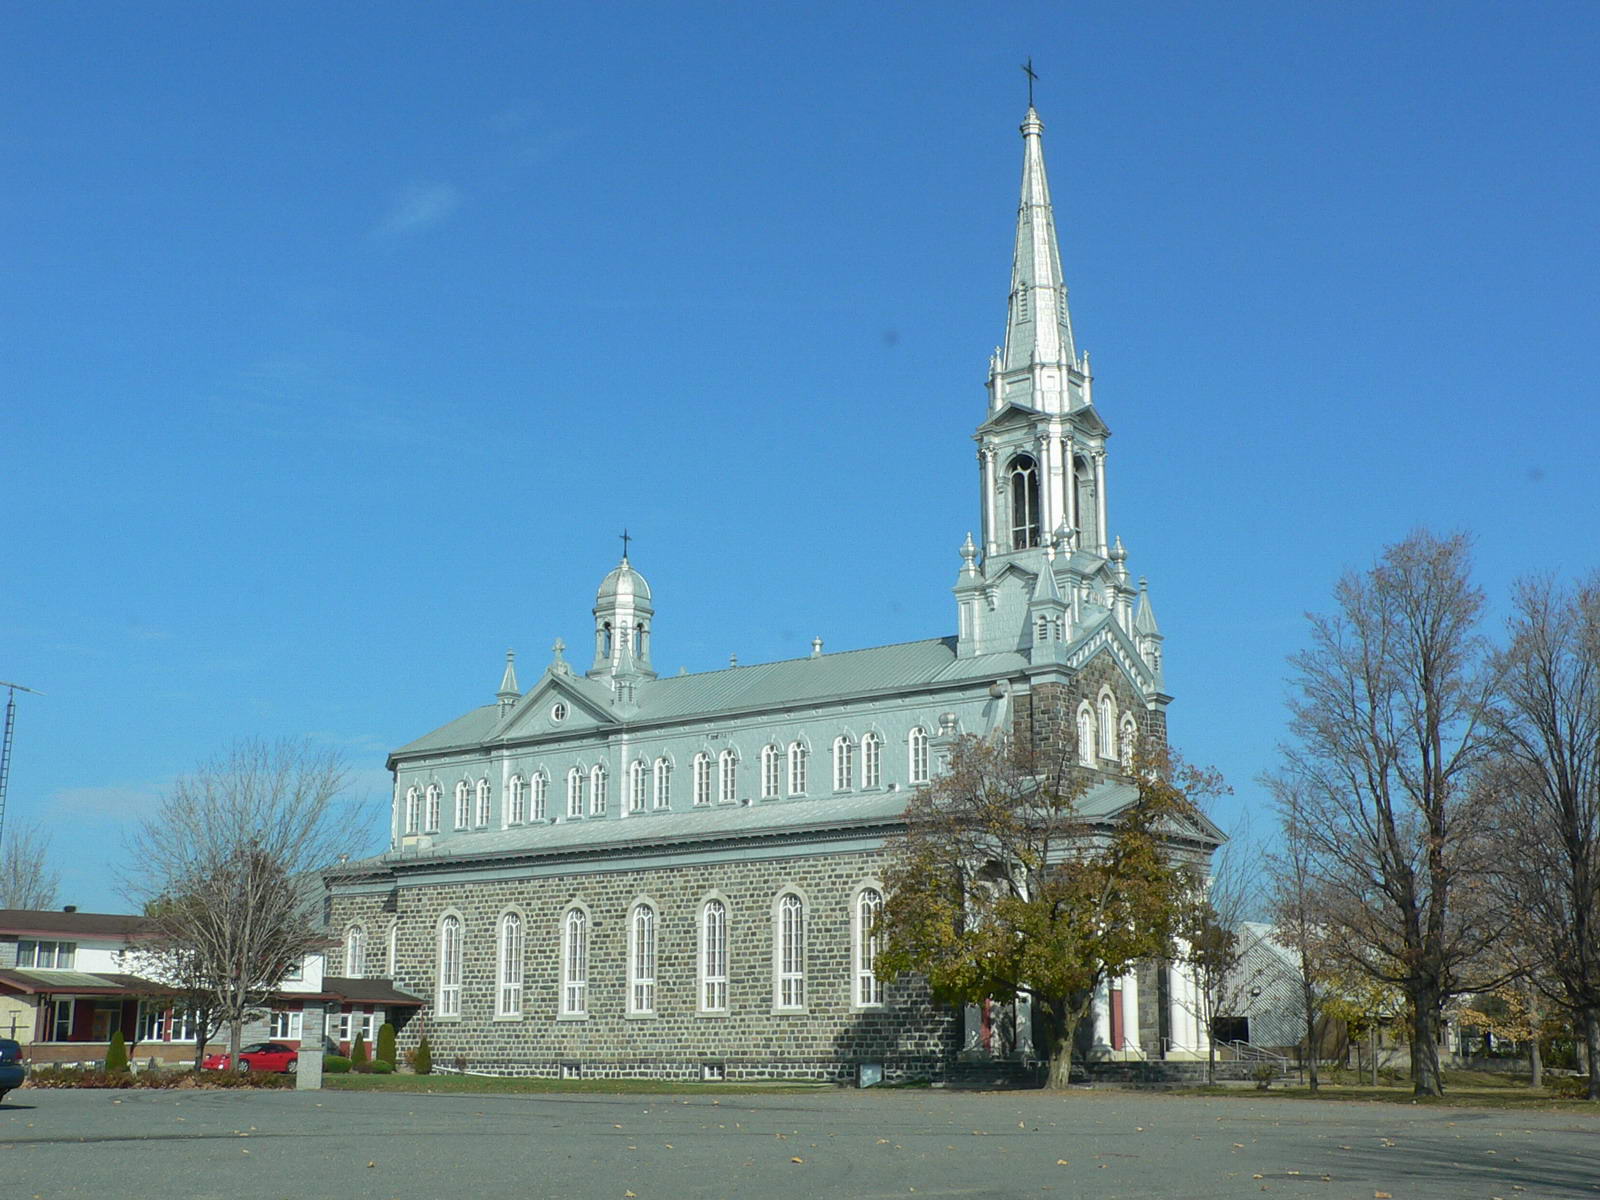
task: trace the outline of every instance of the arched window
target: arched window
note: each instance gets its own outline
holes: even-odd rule
[[[462,944],[462,925],[459,916],[448,914],[440,922],[438,930],[436,1016],[440,1018],[459,1018],[461,1014]]]
[[[583,782],[584,776],[580,767],[573,767],[568,771],[567,780],[566,814],[569,818],[582,816],[583,792]]]
[[[848,790],[853,786],[854,772],[854,744],[848,737],[840,736],[833,742],[833,790],[838,791]]]
[[[1099,757],[1109,759],[1117,759],[1117,709],[1115,701],[1110,692],[1102,693],[1099,702],[1099,720],[1098,724],[1099,742]]]
[[[693,802],[695,806],[703,806],[711,804],[711,760],[709,754],[702,752],[696,754],[693,763]]]
[[[597,764],[590,772],[590,799],[589,810],[591,815],[602,815],[606,813],[608,801],[608,772],[605,764]]]
[[[454,826],[458,829],[463,829],[468,827],[470,820],[470,804],[469,785],[463,780],[456,785],[454,795],[455,800],[454,817]]]
[[[727,908],[722,900],[713,898],[706,901],[702,909],[700,974],[701,980],[701,1009],[710,1012],[725,1012],[728,1006],[728,945]]]
[[[1096,766],[1095,756],[1097,736],[1095,726],[1095,716],[1086,701],[1079,709],[1077,717],[1078,755],[1080,763],[1085,766]]]
[[[1024,549],[1038,546],[1040,541],[1037,464],[1031,455],[1021,454],[1012,459],[1009,469],[1009,492],[1011,504],[1012,549]]]
[[[542,822],[547,819],[548,787],[548,778],[541,770],[531,778],[531,820]]]
[[[524,942],[522,917],[514,912],[507,912],[501,917],[498,941],[497,998],[497,1016],[505,1017],[521,1016],[522,1006],[524,964],[523,960]]]
[[[566,1016],[587,1016],[588,923],[585,911],[576,907],[568,910],[563,922],[561,1013]]]
[[[875,733],[869,732],[863,736],[861,744],[862,754],[862,788],[867,789],[879,788],[882,783],[882,739]]]
[[[719,756],[720,798],[721,803],[734,803],[737,798],[737,753],[731,749],[724,749]]]
[[[406,793],[403,830],[405,834],[409,835],[417,833],[420,825],[421,811],[420,793],[417,787],[411,786]]]
[[[763,799],[770,799],[779,796],[781,784],[781,753],[776,745],[769,744],[763,748],[761,755],[761,794]]]
[[[1136,750],[1138,734],[1137,724],[1131,714],[1125,714],[1122,719],[1119,734],[1118,758],[1124,770],[1132,771]]]
[[[781,1009],[799,1009],[805,1006],[805,911],[801,897],[791,891],[780,895],[775,911],[774,950],[775,1006]]]
[[[644,812],[646,807],[646,768],[643,759],[637,759],[631,764],[629,772],[629,811],[633,813]]]
[[[353,924],[346,930],[344,974],[349,977],[359,978],[364,976],[366,955],[366,930],[361,924]]]
[[[929,738],[926,730],[920,727],[913,727],[908,736],[908,772],[909,782],[914,785],[927,783],[929,778],[928,770],[929,762]]]
[[[788,754],[789,764],[789,795],[804,795],[807,790],[807,768],[808,752],[806,746],[797,740],[790,745]]]
[[[882,893],[874,887],[865,886],[857,893],[852,930],[852,959],[854,966],[854,1004],[859,1007],[881,1006],[883,1002],[882,984],[875,975],[875,962],[879,945],[879,937],[874,927],[883,906]]]
[[[653,1014],[656,983],[656,911],[649,903],[641,901],[634,906],[629,919],[629,1012],[633,1014]]]
[[[430,833],[438,833],[442,803],[442,787],[435,783],[428,786],[426,794],[425,819],[424,831]]]
[[[476,786],[474,822],[475,826],[481,828],[489,825],[491,817],[490,786],[487,778],[480,778]]]
[[[654,790],[653,805],[656,810],[664,810],[670,808],[672,763],[665,757],[660,757],[655,760],[653,771],[654,777]]]
[[[513,776],[508,783],[506,820],[508,824],[522,824],[526,819],[526,784],[519,773]]]

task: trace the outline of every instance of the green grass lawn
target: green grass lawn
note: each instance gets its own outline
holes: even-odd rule
[[[814,1091],[831,1087],[827,1084],[782,1083],[706,1083],[653,1080],[624,1080],[590,1079],[566,1080],[443,1074],[416,1075],[410,1074],[375,1075],[374,1074],[324,1074],[323,1084],[326,1089],[334,1090],[482,1094],[585,1093],[594,1094],[671,1094],[715,1097],[741,1094]]]
[[[1251,1087],[1204,1087],[1179,1090],[1178,1094],[1256,1098],[1271,1096],[1301,1099],[1406,1103],[1443,1106],[1592,1113],[1600,1117],[1600,1105],[1585,1100],[1553,1098],[1546,1088],[1532,1089],[1525,1078],[1488,1071],[1446,1070],[1443,1097],[1415,1098],[1410,1080],[1382,1081],[1375,1087],[1366,1082],[1355,1082],[1350,1071],[1337,1074],[1331,1079],[1324,1077],[1316,1094],[1292,1075],[1287,1082],[1276,1082],[1265,1092]]]

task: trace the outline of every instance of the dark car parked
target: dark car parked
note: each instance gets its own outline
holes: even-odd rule
[[[0,1100],[9,1091],[21,1086],[26,1076],[26,1069],[21,1060],[21,1048],[18,1042],[8,1039],[0,1039]]]

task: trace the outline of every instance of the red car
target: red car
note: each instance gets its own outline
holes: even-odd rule
[[[241,1047],[237,1070],[242,1071],[255,1070],[269,1072],[292,1073],[297,1071],[299,1051],[286,1045],[268,1042],[251,1044]],[[203,1069],[216,1070],[226,1070],[230,1068],[230,1056],[226,1054],[214,1054],[206,1057],[202,1062]]]

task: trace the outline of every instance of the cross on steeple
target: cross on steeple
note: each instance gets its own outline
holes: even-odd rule
[[[626,560],[628,556],[628,545],[631,537],[626,528],[625,528],[620,537],[623,543],[623,558]]]
[[[1033,108],[1034,104],[1033,85],[1038,77],[1032,67],[1030,56],[1026,63],[1021,68],[1028,78],[1028,108]]]

